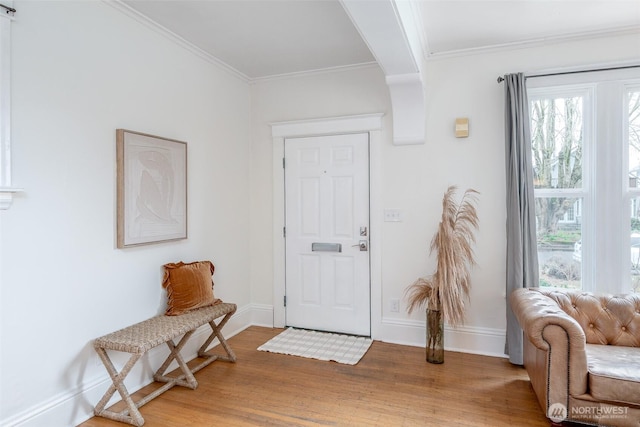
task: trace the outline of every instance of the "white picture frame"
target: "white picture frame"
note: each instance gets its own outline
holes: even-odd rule
[[[122,248],[183,239],[187,239],[187,143],[138,132],[117,128],[116,135],[117,180],[117,247]]]

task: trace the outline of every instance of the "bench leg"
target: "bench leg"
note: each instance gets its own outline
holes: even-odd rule
[[[237,359],[235,354],[228,344],[221,331],[223,327],[235,312],[235,309],[233,312],[227,313],[221,321],[217,325],[213,319],[209,324],[212,330],[212,332],[208,338],[198,351],[198,356],[205,358],[214,358],[211,361],[218,359],[230,362],[235,362]],[[226,356],[219,355],[215,356],[210,354],[206,351],[208,347],[217,336],[220,343],[223,347],[226,353]]]
[[[178,385],[193,389],[197,388],[198,384],[193,374],[218,359],[232,362],[236,362],[236,355],[229,346],[221,332],[223,327],[235,312],[227,313],[219,323],[215,324],[215,319],[209,322],[212,332],[206,341],[198,351],[198,357],[206,359],[191,370],[186,363],[180,352],[195,331],[195,329],[186,333],[176,345],[172,340],[166,341],[170,354],[154,375],[154,381],[165,382],[163,386],[138,401],[134,402],[124,384],[124,380],[142,354],[132,354],[122,370],[118,373],[104,348],[95,347],[96,351],[106,368],[113,382],[94,410],[95,415],[134,425],[139,427],[144,424],[144,419],[138,409],[142,406],[172,387]],[[120,412],[115,412],[105,408],[109,401],[117,390],[128,408]],[[224,348],[226,355],[217,355],[211,354],[206,351],[208,347],[216,337]],[[176,377],[169,377],[164,375],[169,366],[175,359],[183,374]]]
[[[96,351],[108,372],[111,378],[113,383],[96,406],[94,412],[96,416],[100,416],[122,422],[125,422],[139,427],[144,424],[144,419],[138,409],[138,407],[129,394],[124,384],[124,380],[142,354],[133,354],[119,373],[117,371],[107,354],[105,349],[96,347]],[[123,400],[128,408],[119,413],[105,409],[106,406],[117,389]]]
[[[180,352],[189,339],[196,330],[193,330],[186,333],[178,343],[176,346],[172,340],[170,340],[166,343],[170,350],[170,353],[162,365],[156,372],[154,376],[154,381],[165,382],[168,386],[163,391],[175,385],[183,386],[192,389],[197,389],[198,384],[193,374],[194,371],[190,370]],[[183,374],[177,377],[169,377],[164,375],[164,374],[173,360],[177,362]]]
[[[220,331],[234,313],[235,312],[227,313],[217,325],[213,319],[209,324],[212,329],[212,333],[198,351],[198,357],[205,359],[196,366],[189,368],[180,354],[180,351],[187,341],[196,330],[188,332],[180,341],[178,345],[174,345],[172,341],[167,342],[171,352],[163,364],[158,370],[154,376],[154,380],[167,383],[161,388],[162,392],[175,385],[179,385],[190,388],[195,389],[198,384],[193,374],[207,366],[216,360],[223,360],[231,362],[236,362],[236,356],[233,351],[228,345],[224,337]],[[217,336],[226,353],[227,356],[211,354],[205,350]],[[172,378],[164,375],[170,364],[175,359],[182,370],[183,374],[177,377]]]

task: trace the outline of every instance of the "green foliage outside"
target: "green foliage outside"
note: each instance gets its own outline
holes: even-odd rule
[[[538,244],[572,244],[576,242],[581,239],[581,230],[559,230],[554,233],[548,233],[538,236]],[[639,228],[640,226],[640,220],[639,222]]]

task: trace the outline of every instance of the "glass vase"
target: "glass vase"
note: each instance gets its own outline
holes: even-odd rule
[[[430,363],[439,364],[444,363],[444,347],[443,343],[444,339],[444,326],[443,317],[441,309],[435,309],[427,308],[426,313],[427,322],[426,335],[426,361]]]

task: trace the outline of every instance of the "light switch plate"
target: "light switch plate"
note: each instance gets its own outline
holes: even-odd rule
[[[401,210],[397,209],[385,209],[384,212],[384,221],[387,222],[402,222],[404,218],[403,219],[403,214]]]

